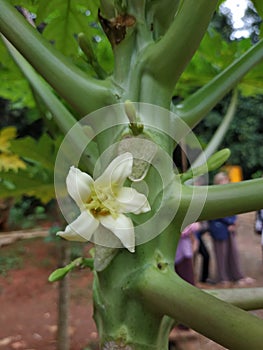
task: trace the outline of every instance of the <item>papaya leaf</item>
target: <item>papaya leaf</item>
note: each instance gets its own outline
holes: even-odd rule
[[[14,0],[9,1],[15,6],[19,6],[28,10],[33,13],[36,13],[36,11],[39,5],[39,0],[18,0],[20,1]]]
[[[72,0],[54,0],[48,3],[42,0],[40,3],[37,14],[37,23],[45,22],[46,24],[43,34],[47,39],[54,43],[57,49],[67,56],[75,56],[79,54],[77,35],[82,32],[86,34],[90,32],[94,35],[98,34],[98,27],[90,27],[91,20],[94,21],[93,17],[88,6],[92,6],[92,10],[95,10],[94,6],[91,2]]]
[[[46,134],[43,134],[39,140],[36,140],[29,136],[24,138],[13,140],[11,142],[11,150],[28,162],[27,168],[24,170],[21,169],[14,173],[10,171],[6,172],[0,172],[0,197],[10,197],[18,198],[24,195],[34,196],[40,199],[45,204],[55,197],[53,173],[54,173],[54,167],[57,151],[61,142],[60,138],[54,140]]]
[[[0,39],[0,55],[1,59],[0,70],[1,79],[0,90],[0,96],[5,99],[12,101],[14,103],[19,103],[20,106],[34,107],[35,103],[33,96],[28,83],[17,66],[11,58],[2,41]]]
[[[87,63],[84,53],[79,48],[78,41],[77,39],[80,33],[83,33],[91,45],[100,66],[109,74],[113,71],[113,57],[110,44],[98,21],[98,15],[99,1],[75,1],[77,0],[69,1],[54,0],[48,3],[44,0],[41,0],[38,8],[36,22],[38,24],[45,22],[45,28],[42,35],[49,40],[64,54],[71,57],[76,65],[90,75],[95,75],[91,65]]]
[[[12,152],[10,148],[11,144],[11,141],[16,137],[17,131],[15,127],[11,126],[3,128],[0,132],[0,171],[10,171],[8,170],[18,171],[18,169],[25,169],[26,165],[24,161],[20,159],[18,155],[13,153]]]
[[[58,148],[59,144],[56,144],[47,134],[43,134],[38,141],[33,138],[29,136],[19,139],[11,141],[11,150],[25,159],[29,160],[35,163],[41,164],[42,167],[52,172],[53,172],[56,156],[56,152]]]
[[[0,187],[0,197],[3,198],[10,197],[19,198],[23,195],[34,196],[39,199],[45,204],[55,197],[54,187],[53,180],[53,176],[47,176],[44,182],[43,175],[37,174],[30,174],[28,169],[26,170],[20,170],[15,173],[13,172],[0,172],[0,180],[1,178]]]
[[[11,126],[4,128],[1,130],[0,131],[0,151],[3,152],[9,152],[10,150],[10,141],[16,137],[17,131],[15,127]]]
[[[262,0],[252,0],[253,3],[256,9],[256,10],[261,18],[263,18],[263,4]]]
[[[0,171],[7,171],[12,170],[16,172],[19,170],[17,169],[25,169],[26,167],[26,165],[24,161],[19,158],[16,154],[0,153]]]
[[[240,56],[251,48],[251,39],[244,39],[237,41],[226,42],[221,35],[211,28],[208,31],[204,37],[199,48],[187,68],[182,75],[178,83],[174,92],[175,96],[180,96],[184,98],[190,95],[194,91],[208,83],[217,75],[232,63],[234,59]],[[251,96],[255,94],[262,94],[263,91],[261,82],[263,77],[263,64],[261,63],[256,66],[247,74],[243,77],[238,86],[239,91],[241,92],[243,96]]]

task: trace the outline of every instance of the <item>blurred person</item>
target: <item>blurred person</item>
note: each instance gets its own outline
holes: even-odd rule
[[[199,228],[195,233],[197,240],[198,243],[198,247],[196,253],[200,254],[202,259],[201,264],[201,268],[199,282],[212,284],[214,283],[213,281],[209,279],[209,270],[210,256],[209,251],[207,247],[203,238],[203,235],[209,230],[209,226],[207,221],[201,221],[203,222],[199,222]],[[194,184],[196,186],[204,186],[207,182],[207,180],[206,176],[200,176],[196,178],[195,177]],[[194,258],[195,258],[197,254],[196,254]]]
[[[250,284],[255,280],[249,277],[245,277],[241,269],[239,259],[239,254],[237,246],[236,237],[236,216],[230,216],[228,217],[215,219],[209,221],[209,230],[212,237],[216,261],[218,277],[217,283],[218,282],[226,286],[235,281],[238,285],[242,286]],[[229,183],[229,179],[227,173],[221,172],[215,176],[214,181],[214,185],[221,185]]]
[[[208,222],[204,221],[200,223],[200,229],[197,230],[195,234],[198,241],[198,246],[197,253],[200,254],[202,258],[200,276],[199,281],[203,283],[207,283],[211,284],[215,282],[209,279],[209,272],[210,256],[209,251],[204,241],[203,236],[207,231],[208,233],[209,227]]]
[[[260,235],[261,235],[261,243],[262,257],[263,260],[263,209],[259,209],[261,210],[256,211],[255,228],[255,232]]]
[[[187,282],[193,285],[195,284],[194,273],[194,268],[193,261],[194,253],[197,249],[198,243],[195,235],[196,231],[200,229],[200,223],[194,223],[187,226],[182,232],[177,247],[174,265],[175,270],[178,275]],[[173,330],[174,331],[179,330],[180,332],[185,331],[188,333],[192,331],[188,327],[182,324],[178,324]]]
[[[193,285],[195,284],[194,275],[193,259],[194,253],[197,249],[198,243],[195,235],[196,231],[200,229],[200,223],[194,223],[187,226],[183,231],[179,240],[176,252],[175,261],[174,265],[176,273],[183,279],[189,283]]]

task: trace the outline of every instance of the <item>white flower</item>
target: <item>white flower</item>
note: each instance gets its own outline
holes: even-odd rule
[[[135,249],[135,234],[132,220],[124,214],[131,213],[138,214],[150,211],[150,206],[145,195],[138,192],[135,189],[123,186],[125,179],[132,174],[132,167],[133,159],[132,154],[127,152],[122,154],[114,159],[109,165],[101,176],[94,181],[89,175],[72,166],[69,171],[66,181],[68,193],[77,204],[81,212],[77,219],[67,226],[65,230],[56,234],[68,240],[77,241],[89,241],[93,235],[101,236],[101,232],[107,233],[111,232],[121,241],[122,245],[133,253]],[[109,241],[106,236],[105,242]]]

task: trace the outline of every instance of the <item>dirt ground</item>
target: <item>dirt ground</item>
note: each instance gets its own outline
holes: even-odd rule
[[[57,251],[54,244],[43,242],[43,238],[20,241],[0,248],[0,256],[6,256],[10,253],[19,257],[18,266],[0,275],[0,350],[56,350],[57,310],[58,283],[48,283],[48,276],[56,267],[56,259]],[[92,290],[92,273],[87,270],[81,270],[72,274],[70,278],[70,326],[69,330],[71,345],[70,350],[86,350],[97,349],[97,337],[96,328],[92,318],[92,303],[91,298]],[[238,238],[242,267],[246,275],[250,276],[256,279],[254,286],[263,287],[263,267],[260,243],[260,237],[255,234],[253,230],[254,212],[238,216]],[[172,349],[183,350],[204,350],[209,349],[220,350],[225,349],[197,333],[189,332],[188,334],[177,332]],[[207,234],[206,241],[212,255],[211,240]],[[213,278],[215,270],[214,263],[211,264],[211,278]],[[199,274],[199,257],[196,262],[196,273]],[[263,317],[263,310],[255,312],[259,317]],[[208,287],[204,285],[197,285],[201,288]]]

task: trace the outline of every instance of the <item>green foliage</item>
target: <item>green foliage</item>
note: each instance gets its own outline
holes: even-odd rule
[[[28,10],[32,12],[32,13],[36,13],[36,11],[39,5],[40,0],[18,0],[20,1],[14,0],[10,0],[11,3],[15,6],[19,6]]]
[[[13,197],[18,198],[23,195],[34,196],[39,199],[44,203],[48,202],[53,198],[55,198],[53,179],[53,173],[57,150],[58,150],[61,140],[60,138],[54,140],[46,134],[43,134],[38,141],[30,137],[14,140],[12,143],[11,149],[16,151],[15,152],[19,155],[28,163],[26,170],[20,170],[15,173],[11,172],[1,172],[0,177],[2,181],[0,184],[0,197]]]
[[[26,168],[26,164],[18,157],[18,155],[13,153],[10,148],[11,144],[11,140],[15,138],[16,136],[17,131],[15,127],[7,127],[0,130],[0,171],[5,171],[12,170],[16,172],[19,169],[24,169]]]
[[[56,0],[47,2],[45,1],[41,1],[37,12],[37,25],[43,22],[47,23],[43,32],[43,35],[50,41],[55,44],[56,48],[58,49],[67,56],[70,56],[76,53],[78,46],[76,38],[76,35],[84,30],[87,25],[87,18],[84,12],[87,10],[85,1],[71,1]]]
[[[249,39],[228,42],[224,40],[220,34],[210,27],[203,39],[199,48],[187,68],[182,75],[176,87],[174,94],[179,96],[185,98],[198,89],[207,83],[232,63],[234,59],[239,57],[251,47],[251,40]],[[239,84],[238,88],[244,96],[252,96],[256,94],[263,94],[263,87],[261,82],[263,77],[263,62],[251,70],[242,80]]]
[[[11,148],[13,152],[19,155],[25,159],[39,165],[48,171],[53,172],[56,156],[56,151],[60,143],[60,139],[54,142],[48,134],[44,133],[39,140],[35,140],[35,139],[29,136],[12,141]]]
[[[231,150],[231,155],[228,161],[229,164],[238,165],[242,167],[245,179],[253,177],[253,174],[257,172],[261,172],[263,168],[263,148],[262,144],[263,122],[263,117],[262,96],[257,96],[253,98],[240,98],[235,116],[223,141],[221,147],[229,147]],[[225,98],[204,120],[195,130],[200,137],[202,142],[207,143],[210,139],[221,122],[222,118],[227,108],[228,102],[228,98]]]
[[[224,144],[231,144],[232,155],[230,159],[232,164],[239,164],[243,169],[245,178],[249,178],[253,176],[253,173],[263,170],[263,147],[262,143],[263,123],[263,115],[262,100],[261,96],[252,98],[241,100],[235,117],[226,135]]]
[[[98,1],[76,0],[70,1],[58,0],[54,0],[47,3],[45,0],[40,0],[37,12],[36,23],[37,24],[45,23],[45,27],[43,32],[43,36],[55,45],[56,48],[66,56],[68,56],[72,58],[78,66],[89,73],[95,75],[91,65],[84,64],[84,56],[79,47],[78,40],[78,36],[80,33],[84,33],[91,47],[91,49],[95,51],[98,61],[106,71],[111,72],[112,70],[112,56],[109,43],[98,22],[97,13],[98,15]]]
[[[33,169],[29,169],[29,171],[20,171],[16,173],[8,173],[0,174],[2,181],[1,185],[0,192],[1,197],[12,197],[19,198],[23,195],[26,194],[30,196],[35,196],[40,199],[43,203],[47,203],[50,200],[55,197],[53,185],[52,176],[47,179],[43,179],[40,173],[40,171],[35,174]],[[32,175],[28,172],[32,170]]]
[[[23,76],[20,70],[11,58],[1,39],[0,42],[0,73],[1,77],[0,92],[1,97],[11,101],[18,107],[22,108],[26,106],[32,108],[35,104],[33,96],[27,81]]]
[[[252,1],[259,15],[263,18],[263,2],[260,0],[254,0]]]
[[[32,204],[32,198],[26,198],[24,197],[13,206],[12,206],[9,213],[8,222],[8,227],[15,229],[26,229],[35,227],[39,221],[47,218],[46,210],[43,206],[39,205],[32,209],[31,210]]]
[[[109,43],[98,22],[97,14],[98,12],[98,1],[84,0],[80,1],[74,0],[75,1],[54,0],[47,2],[44,0],[21,0],[17,1],[11,1],[14,5],[22,7],[32,12],[35,16],[36,26],[44,26],[43,36],[52,43],[60,51],[67,56],[81,69],[89,75],[98,76],[89,60],[79,46],[78,39],[78,34],[83,33],[97,57],[98,63],[107,74],[112,73],[113,67],[113,57]],[[35,107],[35,101],[29,84],[7,51],[1,39],[0,44],[0,71],[1,77],[0,92],[0,96],[11,101],[21,108],[26,106],[30,108]]]

